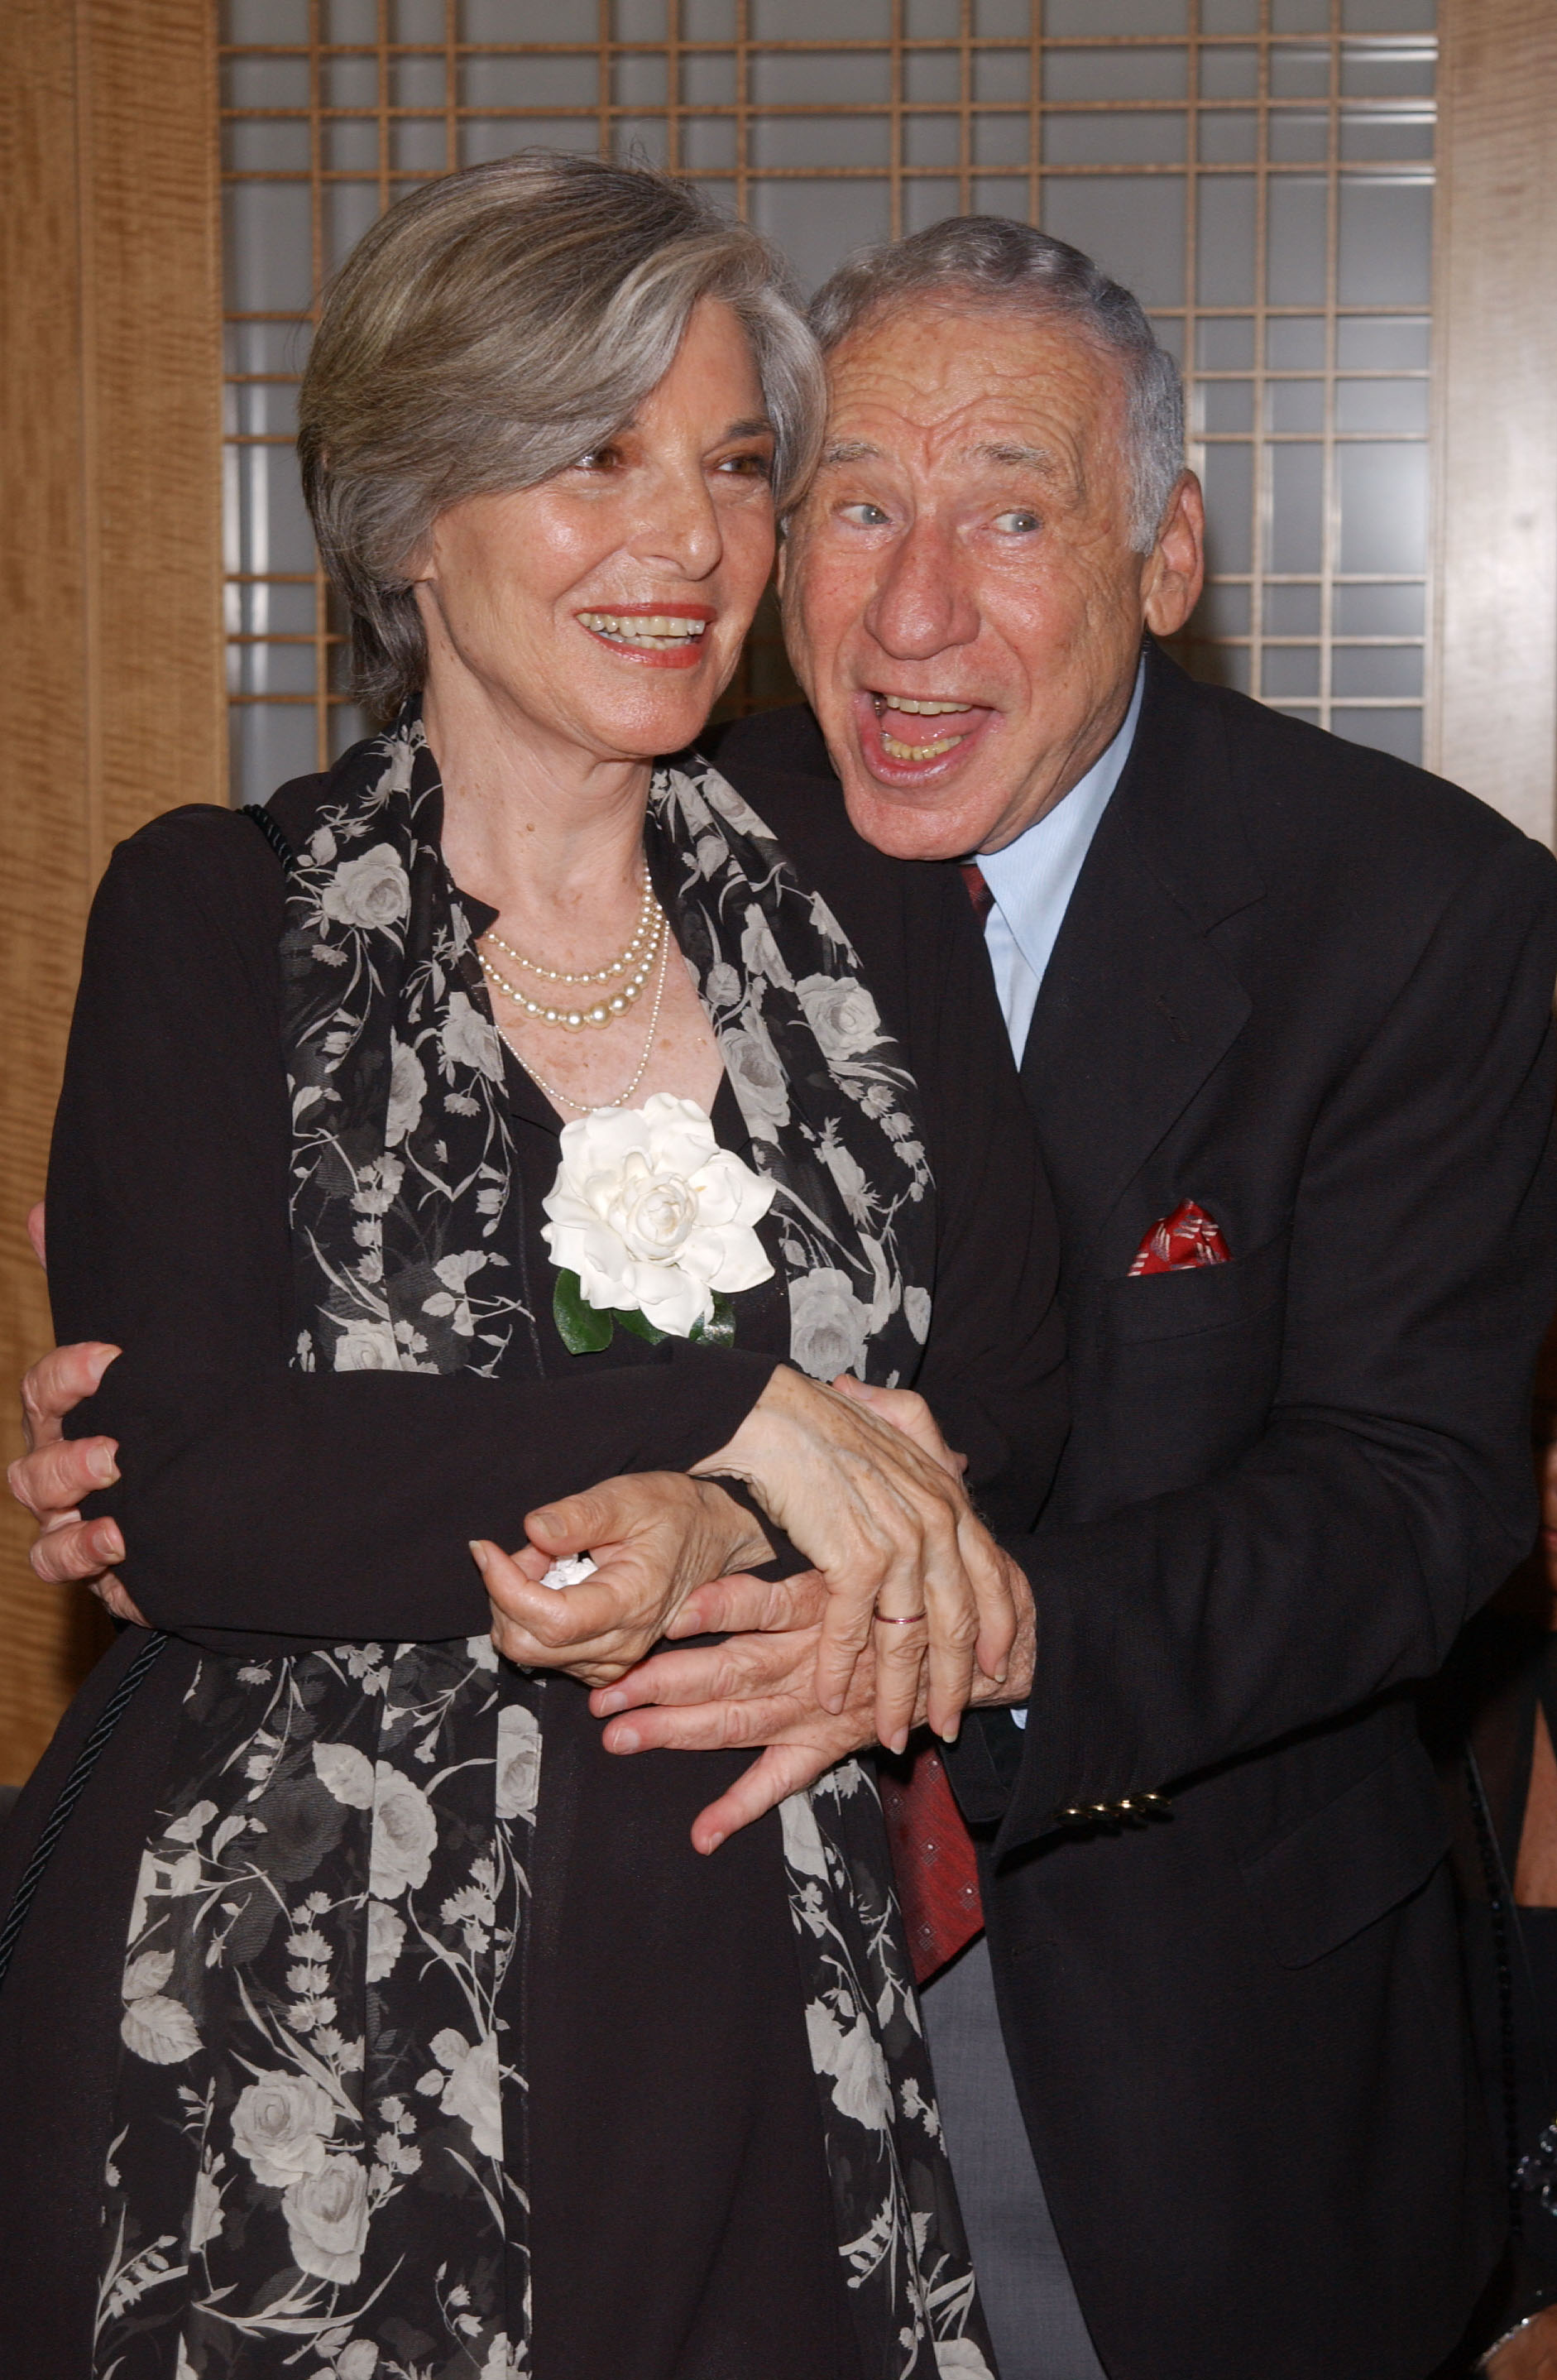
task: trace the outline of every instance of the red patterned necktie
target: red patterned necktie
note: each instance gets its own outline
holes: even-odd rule
[[[917,1984],[923,1985],[978,1935],[984,1925],[974,1846],[955,1800],[939,1750],[932,1740],[893,1768],[883,1763],[879,1781],[898,1892]],[[966,861],[960,867],[972,904],[982,923],[994,898],[975,861]]]

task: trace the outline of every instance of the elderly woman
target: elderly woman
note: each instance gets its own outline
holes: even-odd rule
[[[923,1390],[996,1509],[1026,1517],[1057,1432],[1045,1222],[958,879],[884,860],[799,799],[755,816],[689,747],[730,674],[771,563],[773,526],[819,436],[818,365],[760,241],[653,174],[532,155],[448,178],[403,201],[364,240],[329,296],[302,391],[300,454],[320,548],[351,611],[359,686],[388,727],[255,814],[177,809],[116,852],[93,912],[50,1179],[51,1266],[59,1331],[123,1347],[84,1422],[119,1439],[126,1584],[139,1615],[84,1689],[7,1836],[7,1887],[32,1864],[0,2012],[8,2199],[0,2325],[12,2371],[127,2380],[438,2374],[441,2380],[899,2380],[988,2369],[869,1782],[851,1762],[701,1860],[689,1823],[738,1756],[611,1761],[585,1693],[664,1633],[692,1585],[768,1555],[774,1537],[711,1475],[739,1475],[829,1583],[839,1694],[874,1605],[897,1663],[878,1719],[900,1742],[929,1648],[931,1716],[943,1729],[1010,1642],[1001,1560],[951,1475],[827,1379]],[[645,1470],[682,1474],[677,1559],[625,1536],[549,1581],[546,1500]],[[66,1776],[79,1798],[37,1883]],[[498,1658],[483,1578],[503,1604]]]

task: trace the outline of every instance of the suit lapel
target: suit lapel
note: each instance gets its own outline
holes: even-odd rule
[[[1147,689],[1131,756],[1083,866],[1035,1006],[1021,1068],[1059,1209],[1066,1273],[1075,1274],[1117,1200],[1235,1040],[1250,1013],[1248,995],[1206,938],[1212,926],[1261,897],[1263,889],[1247,851],[1215,702],[1153,650],[1149,656]]]

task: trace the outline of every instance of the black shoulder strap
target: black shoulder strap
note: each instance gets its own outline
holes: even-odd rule
[[[294,848],[267,806],[256,803],[243,806],[241,814],[252,820],[270,844],[284,868],[291,868],[296,858]]]

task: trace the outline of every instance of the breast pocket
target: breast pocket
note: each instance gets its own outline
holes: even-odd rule
[[[1251,1253],[1221,1265],[1090,1282],[1074,1318],[1072,1336],[1077,1421],[1072,1446],[1085,1457],[1086,1480],[1072,1474],[1071,1484],[1091,1516],[1119,1504],[1195,1484],[1247,1451],[1262,1429],[1280,1374],[1289,1234],[1285,1232]]]

